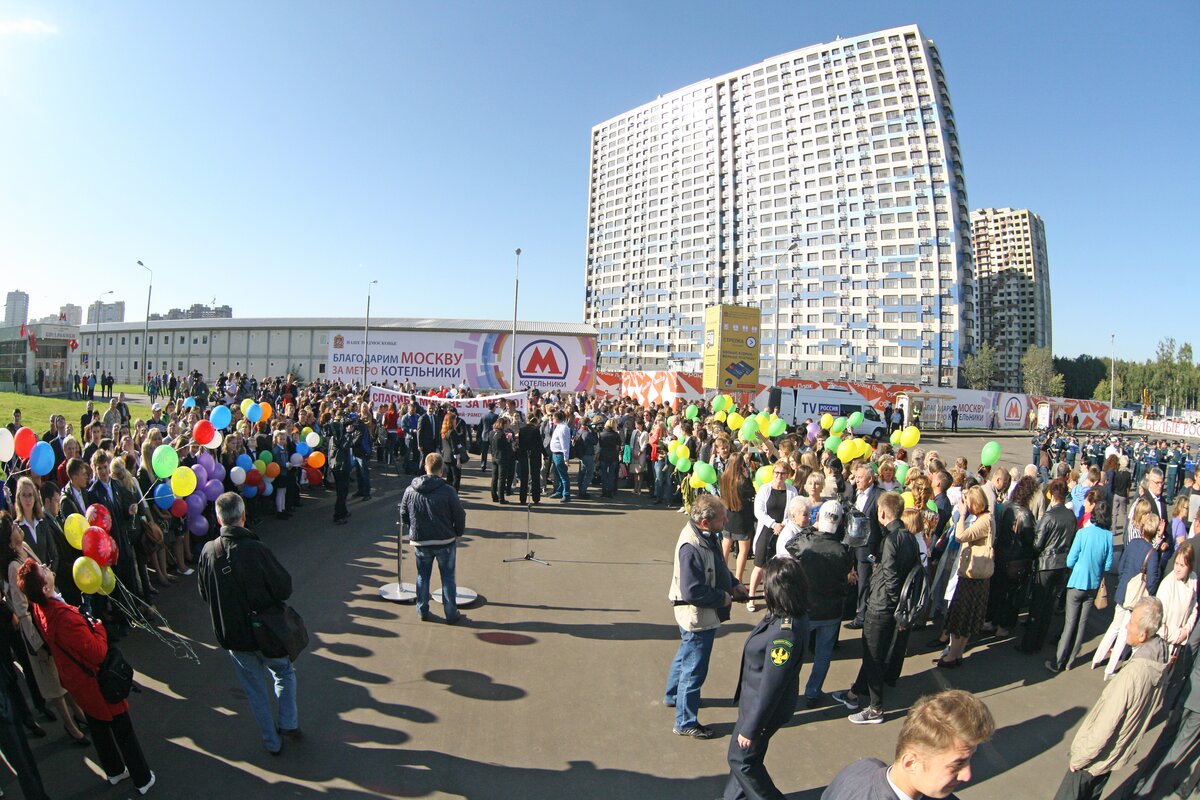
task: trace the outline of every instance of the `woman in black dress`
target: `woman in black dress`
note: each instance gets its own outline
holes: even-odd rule
[[[739,583],[743,582],[745,567],[750,553],[754,527],[754,506],[755,492],[749,469],[742,453],[733,453],[720,477],[720,496],[725,504],[728,512],[725,536],[722,541],[723,556],[727,563],[735,541],[738,547],[733,578]]]

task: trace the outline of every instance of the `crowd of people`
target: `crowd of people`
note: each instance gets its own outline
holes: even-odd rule
[[[1,673],[15,709],[13,737],[0,740],[23,782],[41,780],[16,741],[45,734],[34,715],[61,720],[70,739],[95,746],[110,781],[131,777],[140,791],[155,780],[137,744],[126,703],[96,705],[86,666],[74,665],[55,637],[83,642],[102,661],[107,644],[126,636],[137,610],[202,566],[202,591],[272,754],[298,731],[292,669],[285,656],[257,654],[245,635],[225,630],[218,605],[232,602],[216,581],[213,560],[254,552],[264,602],[286,602],[291,580],[253,542],[249,529],[265,514],[287,519],[312,490],[331,489],[334,524],[350,519],[349,495],[370,500],[372,461],[416,477],[401,504],[418,563],[418,615],[428,620],[428,580],[435,561],[453,595],[454,545],[466,527],[458,490],[473,458],[488,473],[493,503],[604,500],[625,493],[688,515],[675,550],[670,596],[682,636],[663,698],[675,711],[674,733],[703,740],[716,734],[699,721],[700,696],[715,635],[734,601],[763,616],[745,646],[738,726],[730,742],[728,798],[777,796],[763,765],[767,742],[800,701],[800,665],[812,653],[802,700],[810,708],[840,703],[856,725],[883,721],[886,690],[898,682],[914,630],[927,627],[936,669],[962,669],[970,643],[982,635],[1013,639],[1024,653],[1049,654],[1044,667],[1054,673],[1076,666],[1090,610],[1114,606],[1113,622],[1091,660],[1133,711],[1115,720],[1108,710],[1090,727],[1059,796],[1090,797],[1130,753],[1164,695],[1198,705],[1187,682],[1200,641],[1196,623],[1195,535],[1200,485],[1185,447],[1122,437],[1078,439],[1061,430],[1040,432],[1024,469],[947,460],[919,444],[919,430],[893,425],[889,441],[855,436],[845,420],[805,420],[796,425],[724,398],[681,408],[624,398],[532,391],[527,404],[499,398],[475,422],[462,419],[453,400],[471,395],[466,387],[439,387],[422,402],[373,404],[359,386],[228,374],[209,385],[198,373],[149,380],[150,418],[134,419],[123,394],[99,411],[91,401],[78,423],[55,414],[37,438],[53,451],[53,465],[34,471],[30,454],[10,454],[0,506],[0,553],[6,560],[5,596],[15,622]],[[80,590],[69,577],[82,551],[65,536],[65,521],[98,505],[106,508],[118,557],[112,567],[122,590],[112,597]],[[158,473],[154,455],[164,444],[177,453],[180,468],[201,468],[220,494],[195,503],[157,502],[170,478]],[[862,633],[862,661],[853,685],[827,694],[824,684],[842,623]],[[958,697],[954,707],[973,733],[938,746],[972,748],[992,734],[985,711]],[[1200,739],[1200,723],[1181,712],[1174,728]],[[212,439],[199,434],[220,408],[230,412]],[[1196,758],[1192,752],[1162,749],[1160,763]],[[969,773],[969,755],[946,784],[948,792]],[[1065,611],[1063,631],[1048,642],[1057,610]],[[273,683],[281,701],[274,717],[267,698]],[[1150,774],[1157,787],[1181,770]],[[447,623],[462,617],[447,596]],[[28,427],[17,410],[8,432]],[[1118,573],[1111,597],[1104,575]]]

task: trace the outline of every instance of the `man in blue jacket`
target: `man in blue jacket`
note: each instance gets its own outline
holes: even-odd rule
[[[405,491],[399,506],[402,525],[408,527],[410,544],[413,548],[417,564],[416,604],[419,617],[423,622],[429,619],[430,582],[433,562],[437,561],[442,587],[442,599],[447,624],[456,624],[465,617],[457,609],[455,572],[457,541],[465,531],[465,510],[455,490],[443,479],[444,461],[439,453],[430,453],[424,458],[425,474],[415,478]]]

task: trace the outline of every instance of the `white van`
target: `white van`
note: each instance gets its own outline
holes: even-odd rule
[[[882,441],[888,438],[888,427],[881,414],[863,398],[855,393],[825,390],[821,391],[795,390],[794,415],[795,424],[802,424],[805,419],[819,420],[824,413],[831,413],[834,417],[849,416],[857,411],[863,414],[864,422],[852,429],[855,434],[861,436],[869,436]]]

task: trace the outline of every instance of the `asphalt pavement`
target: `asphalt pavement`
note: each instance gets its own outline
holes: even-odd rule
[[[130,700],[135,727],[158,780],[151,797],[470,798],[474,800],[533,798],[692,800],[719,796],[727,774],[725,755],[736,714],[733,703],[741,646],[757,617],[738,606],[716,641],[700,719],[720,734],[710,742],[672,736],[673,711],[661,705],[666,670],[679,640],[667,596],[673,545],[686,517],[623,491],[615,500],[544,500],[529,513],[532,549],[551,566],[502,560],[526,554],[526,508],[493,505],[476,460],[469,463],[463,485],[469,530],[458,555],[459,583],[480,592],[480,601],[457,627],[443,624],[436,603],[433,621],[421,623],[413,607],[380,600],[377,587],[396,578],[396,503],[408,479],[376,467],[374,499],[353,502],[350,525],[331,526],[331,494],[323,492],[286,523],[270,518],[254,527],[293,575],[295,606],[307,621],[312,644],[297,662],[302,741],[288,742],[278,758],[266,754],[225,653],[217,649],[206,610],[190,577],[162,593],[156,607],[199,656],[199,664],[176,657],[166,645],[140,631],[120,643],[144,690]],[[947,686],[969,689],[985,699],[997,720],[997,736],[980,750],[964,799],[1051,797],[1066,767],[1066,752],[1077,725],[1102,689],[1101,675],[1085,665],[1112,611],[1093,613],[1080,667],[1051,677],[1039,657],[1017,654],[1011,641],[980,640],[957,671],[939,672],[922,646],[931,634],[915,631],[903,677],[885,696],[886,723],[855,727],[832,705],[800,712],[773,740],[767,766],[787,797],[815,800],[840,768],[864,755],[889,760],[903,715],[914,699]],[[102,781],[93,750],[71,746],[60,726],[48,724],[49,737],[32,743],[52,798],[132,797],[129,782],[111,789]],[[1006,450],[1002,465],[1023,465],[1030,455],[1028,434],[929,436],[922,445],[976,462],[983,442],[995,437]],[[845,688],[857,673],[860,642],[856,632],[843,629],[825,691]],[[415,581],[414,564],[405,548],[404,580]],[[17,795],[11,776],[0,785]]]

